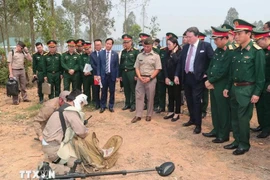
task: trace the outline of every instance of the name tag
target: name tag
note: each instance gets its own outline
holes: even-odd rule
[[[204,51],[205,50],[200,50],[200,53],[203,53]]]

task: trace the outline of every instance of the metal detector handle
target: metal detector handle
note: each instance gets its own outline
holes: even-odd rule
[[[91,115],[85,120],[84,121],[84,125],[87,125],[88,124],[88,120],[93,116]]]
[[[74,165],[73,166],[70,170],[69,173],[75,173],[77,166],[77,165],[82,163],[83,162],[79,159],[78,159],[74,161]]]

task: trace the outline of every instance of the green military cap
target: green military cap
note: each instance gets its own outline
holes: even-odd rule
[[[235,28],[234,32],[237,32],[245,30],[250,31],[251,31],[257,26],[255,26],[252,24],[247,22],[247,21],[240,19],[237,19],[233,20],[233,21]]]
[[[224,29],[227,29],[234,30],[234,29],[231,25],[227,24],[224,24],[220,26]]]
[[[132,40],[133,39],[132,36],[131,36],[127,34],[123,34],[122,37],[122,38],[124,42],[128,42]]]
[[[204,40],[206,36],[204,33],[199,32],[198,38],[201,40]]]
[[[266,37],[270,37],[270,31],[261,31],[253,30],[253,32],[254,36],[253,36],[255,41],[257,41],[262,38]]]
[[[151,37],[149,37],[145,39],[144,42],[145,45],[150,45],[154,43],[154,42]]]
[[[77,39],[75,42],[77,46],[83,46],[85,42],[83,39]]]
[[[212,30],[212,37],[214,38],[223,37],[227,37],[229,33],[230,29],[219,28],[211,26]]]
[[[69,45],[67,46],[76,46],[76,41],[74,39],[70,39],[67,41],[65,42]]]
[[[170,39],[168,38],[173,37],[177,39],[178,39],[178,36],[171,32],[167,32],[169,33],[166,33],[166,39]]]
[[[55,40],[49,40],[47,43],[48,47],[56,47],[57,43]]]

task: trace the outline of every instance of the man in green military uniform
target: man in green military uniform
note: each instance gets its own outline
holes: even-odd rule
[[[91,93],[91,89],[94,83],[94,78],[92,72],[92,66],[90,69],[91,64],[90,57],[91,51],[92,53],[91,47],[91,43],[87,42],[85,42],[84,45],[84,52],[81,56],[80,65],[80,70],[83,74],[83,80],[82,78],[83,84],[83,93],[88,96],[87,97],[88,104],[90,103],[92,99],[91,97],[92,97]]]
[[[120,61],[119,75],[120,79],[123,83],[124,88],[125,100],[125,105],[122,109],[122,110],[126,110],[130,108],[130,112],[136,111],[135,110],[136,106],[135,105],[135,88],[136,84],[135,77],[136,75],[134,66],[137,56],[140,52],[132,46],[133,41],[132,40],[132,36],[131,36],[127,34],[123,34],[122,37],[125,49],[123,50],[121,54]]]
[[[217,46],[213,57],[210,63],[207,73],[207,79],[208,79],[205,83],[205,87],[210,90],[211,110],[212,114],[212,118],[213,130],[209,133],[203,133],[204,136],[209,137],[217,137],[211,142],[216,143],[221,143],[225,142],[229,140],[230,126],[230,111],[229,100],[223,96],[223,91],[228,81],[228,74],[234,48],[228,39],[229,29],[225,29],[213,27],[211,27],[213,32],[212,33],[212,37],[214,41]]]
[[[257,138],[265,138],[269,136],[270,134],[270,109],[269,111],[270,103],[270,31],[253,31],[254,35],[254,39],[258,44],[260,47],[264,49],[265,55],[266,66],[265,67],[265,85],[263,89],[262,93],[258,102],[256,105],[257,115],[259,126],[260,130],[261,128],[261,133],[257,135]]]
[[[230,44],[231,42],[233,46],[235,46],[234,35],[235,37],[234,28],[228,24],[223,24],[221,27],[224,29],[229,29],[230,30],[228,36]]]
[[[142,46],[144,46],[144,41],[145,39],[150,37],[150,35],[145,33],[140,33],[139,36],[140,40],[139,44]],[[159,101],[159,99],[156,92],[154,100],[154,111],[158,111]],[[160,54],[160,49],[154,46],[152,48],[154,52],[156,52],[159,56]],[[145,95],[145,103],[144,110],[148,109],[147,108],[147,98]],[[143,52],[144,50],[144,48],[142,48],[140,52]],[[156,90],[157,92],[157,87]]]
[[[82,39],[78,39],[75,41],[76,45],[76,51],[79,55],[83,55],[84,53],[84,45],[85,41]],[[82,91],[82,87],[84,74],[81,70],[80,68],[78,72],[79,73],[78,77],[79,76],[77,84],[77,89],[81,91]]]
[[[230,95],[232,131],[233,129],[234,142],[228,145],[224,146],[225,149],[237,149],[232,153],[235,155],[241,155],[250,150],[250,141],[249,143],[250,135],[250,125],[249,123],[252,117],[253,113],[253,108],[254,104],[258,102],[265,83],[265,55],[262,49],[250,39],[252,30],[255,26],[243,20],[239,19],[234,19],[235,31],[235,39],[239,46],[235,51],[232,60],[229,79],[229,83],[223,92],[224,97],[229,97],[229,93]]]
[[[47,52],[43,50],[43,44],[41,42],[37,42],[35,45],[37,50],[32,56],[32,60],[33,78],[36,79],[37,79],[38,89],[38,91],[39,101],[41,105],[43,102],[44,96],[42,92],[42,83],[44,82],[44,78],[43,67],[44,65],[42,56],[47,53]]]
[[[44,54],[43,58],[44,66],[43,65],[44,80],[51,84],[51,94],[49,95],[49,99],[51,99],[55,97],[58,97],[60,93],[60,87],[63,71],[61,64],[61,54],[56,52],[57,48],[57,46],[56,48],[57,43],[55,40],[51,40],[47,42],[47,44],[49,48],[49,52],[45,54]]]
[[[64,90],[70,91],[70,84],[72,84],[72,90],[74,90],[78,88],[78,85],[77,85],[79,77],[79,68],[80,56],[75,50],[75,46],[76,44],[74,40],[72,39],[71,39],[67,41],[68,47],[68,51],[62,54],[61,64],[64,70]]]

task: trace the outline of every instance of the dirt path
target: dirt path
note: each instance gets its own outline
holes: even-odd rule
[[[136,179],[151,180],[165,179],[172,180],[193,180],[198,179],[202,180],[207,179],[221,180],[226,179],[250,179],[254,180],[265,179],[270,179],[270,138],[261,140],[256,138],[256,133],[251,133],[251,142],[252,146],[249,152],[242,156],[233,156],[232,151],[224,150],[222,144],[213,144],[210,139],[202,136],[193,134],[193,127],[183,127],[182,123],[188,121],[188,116],[182,115],[181,120],[173,123],[162,119],[165,114],[154,114],[152,122],[146,122],[143,118],[139,123],[131,124],[130,122],[135,113],[121,110],[124,100],[123,93],[120,93],[117,89],[115,113],[111,113],[107,110],[102,114],[89,108],[85,108],[86,116],[93,115],[88,125],[92,131],[95,131],[100,141],[101,147],[112,135],[117,134],[123,137],[124,141],[120,151],[121,155],[116,165],[110,170],[128,170],[148,168],[152,168],[161,164],[167,161],[171,161],[175,163],[176,168],[173,174],[169,177],[163,178],[154,172],[136,174],[96,177],[92,179],[119,179],[138,180]],[[18,106],[11,105],[11,99],[5,96],[5,89],[1,88],[0,94],[0,179],[9,180],[13,180],[20,179],[19,170],[32,170],[36,168],[39,162],[43,161],[43,156],[40,143],[33,140],[35,134],[32,125],[33,116],[37,113],[39,106],[35,87],[28,91],[32,103],[22,103]],[[208,132],[211,128],[211,117],[207,116],[203,121],[203,132]],[[250,126],[257,126],[255,114]]]

